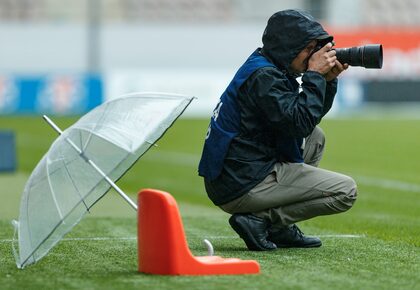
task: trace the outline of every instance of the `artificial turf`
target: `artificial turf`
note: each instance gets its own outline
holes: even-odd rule
[[[202,241],[205,237],[213,243],[216,255],[257,260],[261,266],[261,273],[257,275],[229,276],[175,277],[149,275],[137,273],[136,214],[113,190],[93,208],[92,212],[41,261],[20,271],[14,264],[10,240],[14,234],[9,220],[18,217],[20,196],[28,176],[56,136],[54,132],[38,117],[1,117],[0,129],[13,129],[17,134],[18,172],[0,174],[0,289],[257,289],[420,289],[420,158],[417,151],[420,146],[420,120],[368,120],[364,119],[346,120],[324,120],[321,125],[327,136],[327,147],[321,167],[351,175],[358,182],[359,196],[354,207],[347,213],[331,216],[319,217],[299,224],[304,232],[311,235],[321,235],[323,246],[317,249],[282,249],[272,252],[250,252],[227,224],[228,216],[210,203],[206,197],[201,178],[197,176],[196,169],[208,120],[180,119],[155,146],[119,181],[118,185],[134,198],[139,189],[151,187],[167,191],[174,195],[180,206],[189,245],[195,255],[206,255],[206,249]],[[73,123],[77,118],[55,118],[63,129]]]

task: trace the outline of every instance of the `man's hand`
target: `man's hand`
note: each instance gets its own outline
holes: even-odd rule
[[[342,64],[337,60],[335,62],[335,66],[328,72],[324,75],[325,78],[327,82],[332,80],[336,78],[341,73],[349,67],[349,66],[346,62],[344,65]]]
[[[323,75],[325,75],[330,72],[330,71],[336,64],[337,57],[336,56],[336,51],[331,49],[333,47],[332,43],[328,43],[318,51],[313,54],[309,59],[308,64],[308,71],[314,71],[318,72]]]

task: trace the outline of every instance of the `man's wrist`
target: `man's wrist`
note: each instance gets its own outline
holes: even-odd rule
[[[305,74],[310,73],[308,74],[314,73],[321,76],[325,78],[325,76],[318,71],[314,70],[312,70],[308,69],[305,73]]]

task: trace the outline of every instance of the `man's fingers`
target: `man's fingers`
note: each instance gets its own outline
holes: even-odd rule
[[[340,73],[348,68],[348,64],[342,64],[337,60],[336,51],[332,49],[333,45],[332,43],[328,43],[317,52],[312,55],[310,60],[315,64],[312,69],[313,70],[321,72],[322,74],[326,74],[326,73],[335,75],[336,78]]]
[[[327,52],[328,56],[330,56],[331,57],[336,56],[336,50],[330,50],[328,51]]]
[[[334,57],[330,57],[328,60],[328,63],[331,68],[335,67],[336,65],[337,60],[336,56],[332,56]]]
[[[336,67],[340,72],[344,70],[345,69],[343,65],[337,60],[334,62],[336,63]]]
[[[337,59],[336,62],[336,66],[340,73],[341,72],[347,69],[348,69],[349,65],[347,63],[343,64],[341,64]]]
[[[325,52],[333,51],[331,50],[333,46],[331,42],[328,43],[323,47],[320,49],[320,51]]]
[[[350,66],[347,63],[343,64],[339,63],[341,62],[337,60],[336,56],[333,57],[335,58],[334,62],[332,62],[328,61],[328,65],[330,68],[330,70],[324,75],[327,81],[330,81],[337,77],[345,70]]]

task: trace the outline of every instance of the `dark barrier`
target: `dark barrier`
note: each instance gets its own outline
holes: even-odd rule
[[[15,136],[13,132],[11,131],[0,131],[0,172],[10,172],[15,171],[16,167],[16,157]]]
[[[420,102],[420,81],[416,80],[380,80],[376,81],[368,81],[364,83],[364,101],[369,102]]]

